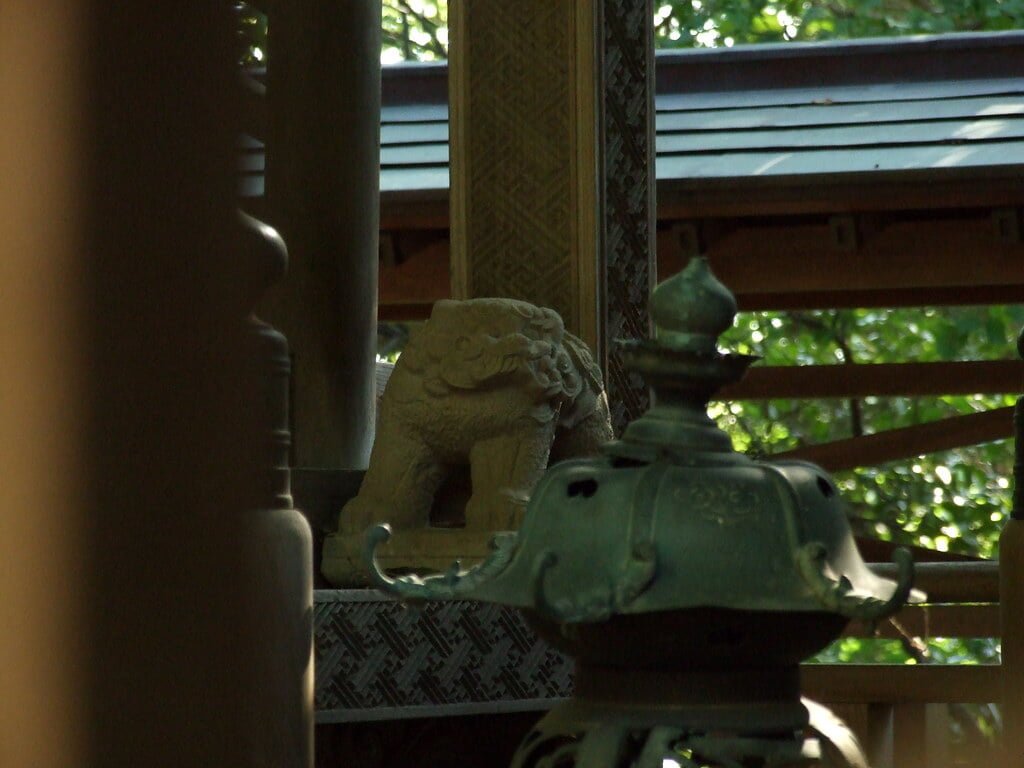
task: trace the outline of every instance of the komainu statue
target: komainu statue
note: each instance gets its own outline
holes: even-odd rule
[[[369,467],[358,495],[341,512],[338,533],[325,544],[325,576],[338,583],[327,560],[339,553],[343,538],[353,545],[341,547],[360,560],[361,536],[369,526],[387,520],[395,532],[394,546],[401,544],[402,532],[462,526],[461,512],[438,511],[434,500],[444,485],[468,470],[471,493],[464,510],[464,531],[491,532],[516,529],[521,523],[531,491],[550,461],[593,454],[613,436],[601,373],[585,343],[566,331],[556,312],[518,300],[491,298],[437,302],[428,321],[412,335],[393,371],[383,395]],[[439,555],[450,563],[450,551]]]

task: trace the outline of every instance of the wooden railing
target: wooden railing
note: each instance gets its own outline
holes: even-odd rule
[[[806,665],[803,670],[803,689],[808,696],[831,706],[858,732],[874,768],[947,768],[953,764],[950,714],[953,708],[977,704],[997,704],[1003,728],[995,740],[976,739],[970,766],[1024,767],[1024,693],[1024,568],[1024,543],[1019,520],[1011,519],[1002,537],[1000,562],[929,562],[917,564],[917,585],[928,594],[928,603],[908,607],[876,629],[853,626],[848,632],[864,637],[889,637],[916,644],[929,638],[1000,638],[1003,663],[986,665],[908,664],[874,665],[852,664]],[[753,369],[745,380],[722,395],[734,399],[845,397],[1011,392],[1020,388],[1022,369],[1019,360],[996,361],[822,366]],[[831,471],[851,469],[1013,436],[1014,432],[1013,407],[990,410],[799,449],[789,454],[818,464]],[[894,565],[874,565],[882,575],[895,576]],[[1017,502],[1015,516],[1023,511]]]
[[[830,705],[856,730],[868,754],[872,768],[950,768],[950,706],[1002,703],[1004,674],[1019,675],[1021,670],[1008,669],[1005,663],[988,665],[902,664],[813,664],[803,666],[803,689],[807,696]],[[874,634],[866,627],[853,625],[848,633],[865,637],[911,638],[946,637],[958,638],[1001,637],[999,564],[992,562],[919,563],[917,585],[928,593],[928,603],[906,607],[893,621],[882,624]],[[1000,742],[985,744],[972,756],[972,766],[998,766]],[[890,575],[891,566],[875,565],[871,567],[882,575]]]
[[[1002,532],[999,562],[961,562],[919,563],[917,585],[928,594],[928,604],[906,607],[892,623],[879,626],[877,635],[862,626],[850,630],[863,636],[895,637],[913,642],[932,637],[955,638],[1000,638],[1001,664],[982,665],[910,664],[877,665],[837,664],[804,666],[803,690],[812,698],[831,705],[845,717],[864,742],[873,768],[948,768],[951,764],[949,708],[970,704],[998,704],[1002,728],[993,744],[980,740],[970,766],[1024,767],[1024,546],[1021,447],[1019,443],[1015,482],[1018,488],[1012,517]],[[823,366],[753,369],[747,379],[722,395],[736,399],[886,396],[1018,392],[1023,371],[1019,360],[995,361]],[[1006,407],[803,448],[787,455],[815,462],[832,472],[1007,438],[1014,434],[1014,408]],[[894,566],[872,566],[883,575],[895,576]],[[1022,433],[1018,413],[1016,433]]]

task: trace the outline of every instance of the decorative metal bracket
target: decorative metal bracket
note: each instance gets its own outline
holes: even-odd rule
[[[376,547],[390,540],[392,533],[391,525],[382,524],[373,526],[365,534],[365,557],[373,582],[382,589],[404,600],[443,600],[458,599],[470,594],[505,570],[516,550],[516,533],[497,533],[491,543],[494,552],[482,563],[469,571],[463,571],[457,560],[444,575],[422,577],[414,575],[407,575],[393,578],[387,575],[376,561]]]
[[[866,596],[852,595],[853,585],[844,575],[837,581],[828,577],[825,572],[828,555],[827,549],[817,541],[806,544],[797,551],[796,562],[800,573],[824,608],[850,618],[872,623],[893,615],[905,605],[913,587],[914,573],[912,556],[908,550],[899,547],[893,554],[893,560],[897,567],[897,582],[895,590],[887,600]]]

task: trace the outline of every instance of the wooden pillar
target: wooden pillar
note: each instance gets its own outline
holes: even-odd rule
[[[268,12],[266,196],[269,222],[282,233],[290,252],[290,274],[260,311],[290,338],[293,356],[293,433],[295,465],[306,467],[366,468],[373,437],[375,390],[376,314],[379,208],[379,143],[381,0],[273,0],[265,3]]]
[[[926,704],[916,702],[912,703],[903,702],[893,705],[893,755],[892,764],[893,768],[929,768],[926,711]]]
[[[251,435],[259,433],[251,392],[238,390],[249,359],[239,339],[248,311],[237,290],[253,280],[240,254],[235,195],[238,86],[230,5],[184,0],[171,9],[149,3],[48,1],[5,4],[0,32],[0,90],[7,109],[0,131],[3,178],[0,219],[5,225],[0,326],[7,363],[0,373],[5,500],[0,577],[3,715],[0,719],[0,762],[3,766],[312,767],[310,534],[296,514],[284,509],[254,509]]]
[[[1000,591],[1002,664],[1001,668],[1002,690],[1001,712],[1003,723],[1003,768],[1018,768],[1024,764],[1024,443],[1024,397],[1017,402],[1015,414],[1016,456],[1014,471],[1013,515],[1004,528],[1000,538]]]
[[[582,0],[572,3],[543,0],[462,0],[451,5],[450,91],[452,259],[453,297],[509,296],[558,310],[569,328],[592,346],[603,369],[617,428],[646,409],[646,389],[624,371],[610,344],[613,339],[649,336],[646,301],[654,279],[653,45],[651,3],[646,0]]]
[[[77,411],[83,392],[80,274],[84,262],[80,232],[81,199],[78,195],[81,135],[71,116],[77,113],[83,44],[81,24],[87,3],[64,0],[12,0],[3,4],[0,42],[0,98],[5,113],[0,123],[0,228],[3,252],[0,262],[0,347],[6,363],[0,366],[0,459],[4,486],[0,526],[0,712],[0,765],[50,768],[86,765],[85,683],[80,660],[85,644],[85,587],[81,580],[88,512],[83,501],[82,415]]]

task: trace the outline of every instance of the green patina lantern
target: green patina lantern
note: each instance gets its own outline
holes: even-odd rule
[[[733,323],[735,299],[700,258],[656,289],[650,302],[657,338],[621,344],[626,366],[644,376],[655,392],[655,404],[597,458],[562,462],[549,469],[535,490],[520,531],[496,536],[492,555],[474,569],[430,577],[389,578],[374,564],[373,548],[390,535],[386,525],[368,531],[367,556],[377,584],[405,600],[455,599],[487,601],[522,608],[542,637],[577,659],[576,696],[549,714],[522,744],[512,765],[533,768],[670,765],[733,768],[803,765],[866,765],[854,741],[836,732],[835,721],[821,708],[800,698],[798,664],[836,638],[850,619],[878,621],[921,595],[911,590],[913,573],[909,553],[897,551],[898,577],[896,583],[874,576],[859,556],[835,484],[820,467],[801,461],[758,461],[739,454],[706,413],[707,402],[721,386],[738,381],[755,357],[717,351],[717,337]],[[833,724],[826,751],[807,732],[812,719]]]

